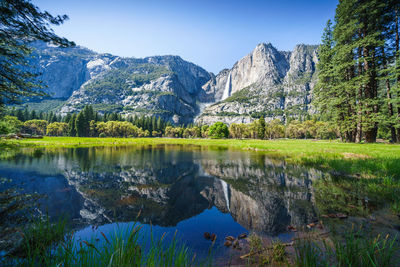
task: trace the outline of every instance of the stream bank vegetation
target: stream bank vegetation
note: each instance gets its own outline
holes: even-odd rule
[[[184,244],[179,243],[175,235],[171,241],[166,241],[165,235],[158,239],[150,238],[148,246],[143,236],[140,225],[135,225],[125,228],[118,228],[113,235],[107,236],[100,231],[100,238],[89,240],[75,240],[73,232],[67,230],[65,220],[61,219],[57,222],[51,223],[48,217],[40,217],[35,219],[26,227],[19,232],[22,238],[19,245],[13,252],[0,260],[1,266],[143,266],[214,266],[212,255],[213,242],[210,248],[208,257],[201,259],[197,258]],[[315,232],[303,233],[288,243],[277,240],[266,241],[256,234],[252,234],[244,240],[245,246],[242,255],[231,264],[238,261],[244,266],[354,266],[358,267],[371,266],[395,266],[399,263],[398,254],[400,249],[395,237],[384,236],[378,235],[374,237],[366,235],[362,230],[357,230],[353,228],[342,237],[330,237],[325,233]]]
[[[326,236],[318,235],[311,233],[301,237],[294,238],[294,241],[287,243],[277,240],[265,241],[260,237],[254,234],[250,236],[248,242],[249,252],[240,257],[249,266],[296,266],[300,267],[315,266],[355,266],[359,267],[370,266],[389,266],[400,263],[395,258],[399,248],[395,241],[397,240],[388,236],[383,237],[379,235],[375,237],[371,238],[362,237],[359,231],[353,229],[342,238],[329,238]]]
[[[154,239],[152,235],[148,241],[144,236],[139,225],[135,225],[124,228],[118,228],[110,237],[101,232],[101,240],[98,238],[90,240],[76,240],[73,231],[67,231],[66,220],[62,219],[56,222],[50,222],[50,218],[46,217],[37,217],[19,231],[21,238],[20,243],[12,253],[5,256],[0,260],[1,266],[171,266],[211,266],[211,256],[204,259],[199,259],[183,244],[178,242],[176,235],[171,240],[165,241],[165,235],[158,239]]]
[[[242,260],[251,265],[267,264],[305,266],[315,266],[343,265],[346,260],[354,266],[389,266],[386,262],[393,262],[398,258],[399,246],[398,238],[394,232],[400,211],[400,187],[399,176],[400,146],[391,144],[353,144],[334,141],[296,140],[260,140],[155,138],[99,138],[77,137],[46,137],[39,139],[5,140],[2,144],[9,149],[7,158],[11,158],[18,153],[29,153],[34,157],[41,157],[47,153],[56,152],[64,147],[76,148],[87,147],[94,150],[104,146],[118,147],[131,145],[140,146],[161,146],[184,149],[206,150],[211,149],[228,149],[249,150],[279,161],[283,160],[290,164],[303,165],[329,172],[329,176],[313,181],[315,202],[320,220],[316,225],[320,224],[326,229],[331,230],[331,234],[324,236],[317,232],[319,240],[313,236],[313,231],[318,231],[318,226],[309,226],[313,229],[304,230],[314,237],[308,238],[302,229],[297,229],[300,236],[291,243],[274,242],[257,245],[257,238],[252,236],[247,239],[249,246],[244,248],[240,255],[252,254]],[[357,231],[348,227],[352,222],[356,225],[371,224],[376,220],[385,220],[391,225],[386,228],[369,233],[365,230]],[[82,243],[82,247],[97,255],[105,248],[87,240],[89,245]],[[61,255],[55,254],[50,257],[67,257],[70,250],[60,250]],[[182,266],[191,265],[191,254]],[[342,224],[347,226],[335,232],[334,227]],[[358,249],[356,254],[349,254],[355,247]],[[380,209],[386,209],[385,214],[379,213]],[[346,233],[355,233],[348,238]],[[387,237],[388,229],[393,232]],[[388,221],[388,215],[395,218]],[[374,255],[371,261],[366,260]],[[59,249],[61,243],[57,242]]]

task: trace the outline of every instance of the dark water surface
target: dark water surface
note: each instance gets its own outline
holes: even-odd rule
[[[203,232],[215,233],[218,237],[214,249],[215,253],[222,255],[228,251],[223,245],[225,236],[254,232],[288,241],[292,236],[287,230],[288,225],[302,226],[317,219],[312,187],[312,180],[317,179],[322,175],[318,172],[272,160],[260,153],[205,149],[193,146],[148,146],[141,147],[70,148],[46,150],[42,153],[22,153],[10,160],[0,161],[0,176],[13,180],[9,186],[23,188],[26,193],[37,193],[45,196],[39,200],[39,210],[54,219],[67,214],[70,226],[76,229],[76,238],[84,240],[96,238],[101,230],[107,235],[114,233],[117,228],[123,228],[136,223],[143,225],[144,233],[149,234],[151,229],[155,237],[160,237],[165,232],[170,239],[177,230],[179,239],[186,243],[198,255],[206,255],[211,242],[203,238]],[[92,225],[99,226],[95,232]]]

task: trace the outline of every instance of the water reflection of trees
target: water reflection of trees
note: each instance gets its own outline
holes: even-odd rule
[[[138,212],[141,211],[140,221],[165,226],[172,226],[183,220],[196,215],[215,205],[222,212],[231,214],[234,219],[246,228],[270,234],[277,234],[286,230],[287,225],[304,225],[316,219],[316,211],[327,213],[338,211],[349,213],[355,211],[353,206],[360,207],[359,215],[368,213],[373,206],[383,205],[388,198],[393,197],[390,190],[376,190],[381,185],[373,179],[362,183],[356,179],[320,179],[323,175],[317,171],[287,164],[280,160],[274,160],[262,154],[253,152],[241,152],[224,149],[207,149],[195,146],[139,146],[135,147],[101,147],[60,149],[56,148],[46,149],[41,153],[36,153],[31,149],[24,149],[23,152],[0,162],[0,176],[5,173],[18,178],[26,189],[49,195],[44,203],[52,214],[65,211],[71,214],[72,220],[77,219],[86,223],[102,223],[112,221],[130,221],[135,219]],[[367,196],[369,201],[368,208],[364,203]]]
[[[281,161],[274,161],[259,153],[207,149],[193,146],[166,146],[138,147],[103,147],[59,149],[55,148],[48,149],[39,157],[32,157],[28,150],[16,157],[8,163],[30,171],[35,170],[42,174],[63,175],[71,186],[84,198],[83,204],[78,205],[72,214],[79,214],[85,221],[101,223],[107,221],[131,221],[141,211],[140,221],[167,226],[175,225],[180,221],[200,213],[206,209],[215,206],[222,212],[229,212],[235,220],[247,228],[274,234],[284,231],[289,224],[304,224],[314,219],[315,215],[311,180],[318,176],[318,173],[301,168],[288,165]]]
[[[264,155],[229,151],[197,151],[172,148],[173,149],[140,147],[136,148],[119,147],[115,148],[104,148],[74,149],[72,156],[80,167],[65,172],[68,180],[74,184],[85,197],[92,200],[92,207],[85,207],[93,213],[100,207],[104,208],[108,217],[117,220],[132,220],[141,209],[141,221],[146,222],[150,221],[162,225],[174,225],[180,221],[195,215],[212,206],[217,206],[222,212],[230,212],[237,221],[248,228],[270,233],[283,232],[289,224],[306,224],[315,218],[315,213],[310,179],[319,175],[302,168],[289,166],[280,161],[272,161]],[[230,208],[226,202],[220,179],[227,182],[229,189]]]

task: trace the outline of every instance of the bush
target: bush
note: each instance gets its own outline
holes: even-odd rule
[[[184,133],[184,129],[181,127],[177,127],[167,126],[165,129],[165,131],[164,136],[167,137],[177,138],[182,137]]]
[[[283,138],[285,134],[285,128],[281,121],[278,119],[273,120],[267,124],[266,129],[266,138],[272,139]]]
[[[250,129],[247,124],[243,124],[243,123],[240,124],[232,123],[229,128],[229,132],[231,137],[234,138],[247,138],[251,136]]]
[[[217,122],[210,126],[209,129],[208,133],[211,138],[228,138],[229,134],[229,131],[227,125],[221,122]]]
[[[206,138],[208,137],[208,130],[209,126],[207,125],[203,125],[201,128],[201,137]]]
[[[0,121],[0,134],[4,134],[17,133],[21,130],[23,123],[16,118],[18,117],[10,116],[4,116]]]
[[[47,127],[46,134],[49,136],[66,136],[68,132],[68,125],[67,123],[59,122],[53,122],[55,123],[50,123]]]
[[[188,128],[185,129],[183,133],[183,137],[186,138],[196,138],[201,137],[201,129],[199,127],[195,126],[194,127]]]
[[[292,120],[286,127],[286,137],[291,138],[307,138],[330,139],[336,139],[338,135],[338,130],[327,122],[321,122],[323,121],[316,122],[312,120],[308,120],[303,122],[300,122],[296,120]]]
[[[103,133],[107,136],[116,137],[125,137],[132,136],[136,137],[141,135],[141,129],[129,122],[123,121],[109,121],[107,122],[98,122],[96,125],[96,131],[100,133],[100,134]]]
[[[99,136],[101,138],[105,138],[106,136],[106,134],[104,133],[100,133]]]
[[[45,120],[40,120],[34,119],[36,120],[31,120],[25,121],[22,128],[25,134],[26,133],[36,135],[45,135],[47,128],[48,122]]]

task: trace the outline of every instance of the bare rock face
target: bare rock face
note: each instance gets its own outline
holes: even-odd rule
[[[312,95],[312,89],[315,84],[315,66],[317,62],[316,46],[302,45],[297,45],[292,52],[283,52],[276,49],[270,44],[259,44],[253,51],[235,64],[232,69],[223,71],[202,88],[206,91],[215,92],[216,103],[210,105],[204,109],[201,115],[196,118],[197,123],[208,124],[218,121],[222,121],[226,123],[248,123],[262,115],[268,120],[276,118],[285,119],[286,115],[297,117],[308,111]]]
[[[43,90],[52,98],[57,98],[66,99],[78,88],[90,78],[90,73],[86,66],[88,61],[94,54],[94,52],[82,47],[60,49],[55,47],[49,46],[41,42],[36,42],[31,46],[35,49],[29,64],[36,73],[40,74],[40,80],[48,87]]]
[[[285,108],[294,110],[297,107],[301,108],[305,111],[307,111],[311,102],[312,94],[312,89],[314,88],[316,81],[316,65],[318,60],[317,55],[317,46],[298,45],[291,54],[290,59],[290,68],[286,75],[283,83],[285,99]]]
[[[271,44],[267,44],[261,43],[252,52],[236,63],[228,75],[227,83],[225,88],[226,92],[221,100],[228,97],[238,91],[254,84],[261,84],[265,86],[274,86],[280,83],[282,78],[283,78],[289,67],[288,63],[283,55],[276,50]]]
[[[78,112],[86,105],[91,105],[100,112],[118,112],[124,115],[156,115],[175,123],[190,123],[199,111],[197,102],[209,97],[202,87],[206,82],[210,80],[212,75],[200,67],[184,60],[177,56],[158,56],[143,58],[124,58],[108,54],[98,54],[87,49],[80,47],[63,49],[49,46],[43,43],[34,43],[35,55],[31,61],[35,71],[41,72],[40,79],[47,86],[44,91],[49,94],[51,98],[56,98],[66,100],[61,108],[56,111],[63,115],[74,112]]]
[[[209,124],[219,121],[227,123],[248,123],[263,115],[268,120],[279,118],[284,120],[287,116],[298,117],[308,112],[316,79],[315,68],[317,61],[316,46],[304,45],[297,45],[292,52],[280,52],[270,44],[261,43],[249,54],[240,60],[230,69],[224,69],[217,75],[208,72],[196,65],[186,61],[177,56],[158,56],[143,58],[124,58],[108,54],[99,54],[82,47],[68,48],[64,49],[50,46],[43,43],[34,43],[35,53],[30,65],[41,74],[41,79],[46,86],[45,91],[53,98],[61,99],[65,101],[57,111],[63,115],[74,112],[78,112],[86,105],[91,105],[100,112],[117,112],[126,115],[154,115],[177,124],[196,122],[203,124]]]

